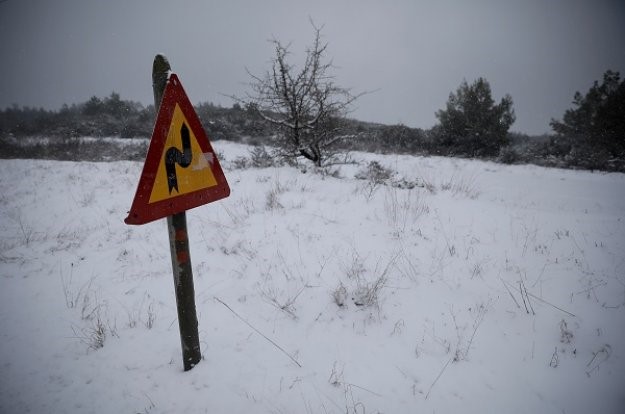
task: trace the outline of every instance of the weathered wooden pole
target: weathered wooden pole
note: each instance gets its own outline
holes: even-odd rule
[[[167,223],[169,236],[176,300],[184,370],[187,371],[193,368],[201,359],[198,330],[198,324],[196,312],[194,288],[186,221],[186,214],[184,211],[167,217]],[[158,114],[162,98],[167,82],[171,68],[169,63],[165,56],[159,54],[155,56],[152,75],[155,111]]]

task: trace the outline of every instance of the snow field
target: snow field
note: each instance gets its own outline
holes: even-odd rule
[[[340,167],[341,179],[291,168],[235,169],[235,158],[248,155],[248,146],[219,141],[214,143],[232,190],[230,198],[187,212],[203,361],[191,371],[183,373],[166,225],[163,220],[138,227],[123,224],[143,165],[135,162],[90,163],[22,160],[0,161],[0,360],[0,412],[267,413],[484,412],[552,413],[623,412],[625,396],[625,175],[582,172],[444,158],[354,154],[359,163]],[[410,190],[353,178],[373,160],[420,185]]]

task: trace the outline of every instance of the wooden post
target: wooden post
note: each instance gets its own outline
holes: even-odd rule
[[[180,334],[181,340],[184,371],[192,369],[201,359],[198,330],[193,280],[186,221],[186,214],[184,211],[167,217],[167,221],[175,289]],[[155,106],[155,112],[158,114],[162,98],[171,68],[167,59],[162,55],[156,55],[154,60],[152,77]]]

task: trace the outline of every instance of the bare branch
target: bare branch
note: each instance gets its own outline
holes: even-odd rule
[[[353,96],[348,89],[341,88],[334,83],[334,77],[329,73],[332,68],[332,60],[325,60],[328,44],[322,41],[321,30],[312,20],[310,22],[314,30],[313,44],[306,48],[306,56],[302,67],[298,70],[288,61],[290,44],[285,45],[275,38],[271,40],[275,53],[270,70],[260,77],[247,70],[251,80],[251,91],[245,99],[233,97],[236,101],[256,110],[260,117],[277,128],[276,144],[282,147],[282,153],[295,157],[302,156],[314,162],[320,167],[329,148],[341,139],[345,139],[346,135],[342,135],[334,120],[343,118],[349,111],[349,107],[361,94]]]

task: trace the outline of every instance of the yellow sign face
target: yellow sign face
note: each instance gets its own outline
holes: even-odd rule
[[[217,182],[211,168],[215,155],[211,153],[203,153],[193,131],[189,128],[189,124],[178,104],[176,104],[174,110],[163,153],[158,167],[149,201],[151,203],[176,197],[180,195],[216,186]]]

